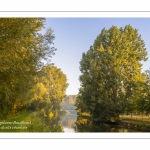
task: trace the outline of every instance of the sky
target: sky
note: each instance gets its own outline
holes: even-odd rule
[[[143,70],[146,70],[150,68],[150,41],[149,43],[150,37],[150,18],[46,18],[45,27],[47,28],[49,27],[53,29],[55,34],[54,47],[58,49],[57,50],[54,56],[52,56],[51,62],[55,64],[55,66],[56,66],[61,69],[64,74],[66,74],[69,85],[66,91],[67,96],[68,95],[77,95],[80,87],[79,77],[81,73],[79,69],[80,66],[79,61],[80,63],[82,57],[82,53],[88,51],[91,45],[93,45],[94,41],[96,38],[100,33],[103,28],[109,29],[112,25],[119,27],[124,27],[129,24],[134,28],[138,29],[138,33],[142,35],[141,36],[145,43],[145,46],[147,49],[149,59],[145,62],[143,62]]]

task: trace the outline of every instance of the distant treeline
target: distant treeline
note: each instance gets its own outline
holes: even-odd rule
[[[63,105],[74,105],[76,100],[76,95],[67,95],[62,104]]]
[[[69,114],[73,114],[77,115],[75,103],[76,101],[76,95],[67,95],[62,103],[62,105],[61,105],[63,110],[68,110],[69,112]]]

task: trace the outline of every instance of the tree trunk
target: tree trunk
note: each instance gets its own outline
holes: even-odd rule
[[[131,113],[131,119],[132,117],[132,111]]]

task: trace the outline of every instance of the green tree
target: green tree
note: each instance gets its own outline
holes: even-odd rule
[[[79,79],[81,83],[81,88],[78,95],[77,102],[77,108],[82,109],[90,114],[90,119],[93,124],[97,124],[99,122],[104,122],[117,121],[119,118],[119,114],[123,111],[121,110],[126,108],[131,101],[132,96],[133,97],[135,89],[135,83],[141,81],[141,68],[142,66],[141,61],[146,61],[147,52],[145,46],[144,42],[141,37],[142,36],[138,34],[138,30],[129,25],[128,25],[123,28],[117,28],[116,26],[112,26],[108,31],[105,27],[97,37],[94,43],[86,53],[83,53],[82,58],[80,62],[80,70],[82,74]],[[82,108],[84,103],[84,109]]]
[[[146,109],[146,114],[148,114],[149,116],[150,112],[150,69],[148,70],[146,70],[146,94],[147,92],[146,101],[146,108],[145,111]]]
[[[137,102],[137,106],[138,112],[142,114],[142,120],[143,118],[143,114],[149,115],[150,111],[150,70],[146,70],[145,73],[145,82],[141,82],[138,87],[137,91],[139,91]]]
[[[37,71],[43,66],[41,59],[46,59],[54,54],[55,48],[50,46],[53,44],[54,37],[52,29],[47,30],[45,34],[41,34],[40,31],[44,26],[45,19],[41,18],[1,18],[0,21],[0,50],[1,50],[0,55],[0,84],[1,82],[0,89],[0,105],[1,117],[6,117],[9,113],[13,111],[14,107],[21,104],[26,103],[29,96],[29,91],[33,86],[36,82],[35,77],[37,75]]]

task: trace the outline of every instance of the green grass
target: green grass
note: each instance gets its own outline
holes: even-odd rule
[[[149,116],[144,116],[142,117],[141,115],[137,115],[136,117],[136,115],[132,115],[132,118],[131,115],[124,115],[122,116],[121,114],[120,119],[124,122],[132,122],[140,124],[146,124],[150,125],[150,120]]]
[[[124,116],[120,115],[120,119],[124,119],[135,120],[143,122],[147,121],[145,122],[150,122],[150,117],[148,116],[147,116],[142,115],[144,116],[140,115],[135,116],[137,115],[132,115],[132,118],[131,115],[122,115]]]
[[[28,128],[28,126],[32,123],[31,121],[31,117],[29,113],[25,112],[22,113],[14,115],[9,118],[5,120],[0,120],[0,132],[26,132]],[[22,124],[17,124],[20,123]],[[27,123],[29,124],[26,124]]]
[[[62,132],[61,126],[57,125],[59,126],[53,127],[53,124],[49,124],[49,121],[47,122],[44,121],[42,116],[39,115],[39,112],[31,112],[33,113],[26,112],[22,112],[20,113],[15,115],[9,116],[9,118],[5,120],[0,120],[0,132],[30,132],[28,133],[33,132]],[[23,123],[21,124],[16,124],[16,122]],[[24,122],[26,122],[29,124],[24,124]]]

